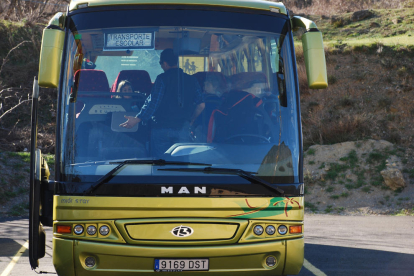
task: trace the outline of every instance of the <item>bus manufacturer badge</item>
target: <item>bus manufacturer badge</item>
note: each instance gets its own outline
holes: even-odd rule
[[[171,233],[175,236],[178,237],[187,237],[193,234],[194,232],[194,231],[191,227],[180,225],[182,226],[178,226],[172,229]]]

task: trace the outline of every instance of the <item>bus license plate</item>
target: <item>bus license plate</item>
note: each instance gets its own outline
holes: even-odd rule
[[[209,269],[209,259],[155,259],[154,271],[159,272],[170,272],[191,271],[208,271]]]

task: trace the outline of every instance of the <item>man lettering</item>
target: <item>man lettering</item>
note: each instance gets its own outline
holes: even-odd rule
[[[196,194],[200,193],[202,194],[206,194],[206,187],[200,187],[202,188],[198,187],[195,187],[194,189],[194,193]]]
[[[179,194],[183,194],[183,193],[187,194],[191,194],[190,193],[186,187],[181,187],[178,193]]]
[[[168,193],[172,194],[173,192],[173,187],[167,187],[169,188],[163,187],[161,187],[161,192],[162,194],[167,193]]]

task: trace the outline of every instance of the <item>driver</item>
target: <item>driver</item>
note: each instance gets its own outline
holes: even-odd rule
[[[151,155],[154,157],[159,157],[173,144],[180,142],[190,142],[190,134],[189,130],[196,119],[204,109],[205,105],[201,88],[196,78],[185,73],[178,66],[178,58],[172,49],[165,49],[160,56],[160,64],[164,72],[157,77],[151,92],[140,111],[135,117],[129,116],[125,116],[127,121],[119,125],[122,127],[131,128],[142,121],[147,121],[152,119],[151,123],[152,127],[151,136]]]
[[[263,73],[257,72],[245,72],[234,75],[231,81],[233,85],[233,89],[228,92],[222,105],[218,109],[214,110],[210,118],[207,139],[208,142],[223,142],[231,137],[244,135],[249,136],[259,136],[264,134],[263,127],[263,117],[259,109],[263,109],[263,100],[261,99],[264,95],[263,90],[267,85],[267,78]]]

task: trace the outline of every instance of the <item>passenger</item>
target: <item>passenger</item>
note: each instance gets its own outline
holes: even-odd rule
[[[124,80],[119,83],[119,84],[116,92],[127,93],[133,93],[134,91],[130,82],[126,80]],[[141,103],[137,101],[133,101],[132,103],[131,101],[131,107],[130,107],[132,111],[139,111],[139,106],[142,106],[142,101]],[[133,97],[131,96],[123,96],[123,98],[127,99],[131,99]],[[117,98],[122,98],[119,96],[117,96]]]
[[[152,119],[151,142],[151,155],[154,157],[159,157],[172,145],[178,142],[190,142],[190,129],[197,118],[205,108],[204,98],[199,84],[196,78],[185,73],[178,66],[178,57],[174,54],[173,49],[165,49],[160,56],[160,64],[164,72],[157,77],[151,92],[140,111],[135,117],[129,116],[125,116],[127,121],[119,125],[122,127],[131,128],[142,121],[147,121]]]
[[[122,80],[118,85],[117,91],[115,92],[126,93],[133,93],[133,91],[132,84],[127,80]],[[131,99],[133,97],[129,96],[123,96],[123,98],[127,99]]]

